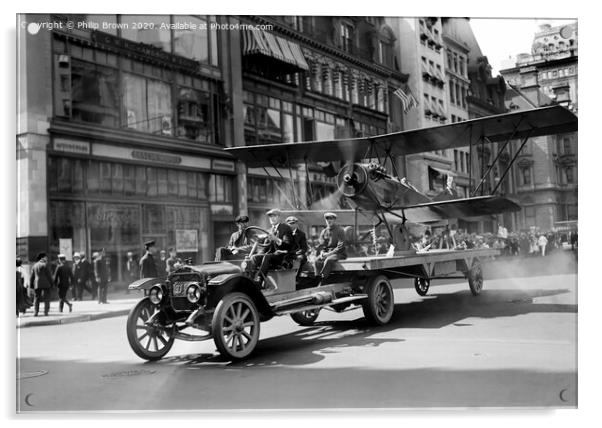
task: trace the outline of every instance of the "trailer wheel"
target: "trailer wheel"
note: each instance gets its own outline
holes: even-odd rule
[[[290,315],[293,320],[298,324],[302,326],[312,326],[317,318],[319,314],[320,309],[320,308],[303,311],[292,313]]]
[[[239,360],[244,358],[253,352],[259,340],[260,326],[259,314],[253,301],[244,293],[235,292],[227,295],[219,302],[214,313],[212,321],[212,333],[215,344],[221,355],[233,360]]]
[[[421,296],[426,296],[429,289],[430,284],[430,280],[427,278],[415,278],[414,281],[415,289],[417,293]]]
[[[364,315],[369,322],[379,325],[387,324],[390,320],[394,311],[394,299],[392,287],[387,277],[382,274],[371,279],[370,283],[368,284],[367,291],[368,296],[366,300],[362,305]]]
[[[481,264],[479,260],[475,259],[469,272],[468,273],[468,280],[469,286],[471,293],[475,296],[479,295],[483,287],[483,276]]]

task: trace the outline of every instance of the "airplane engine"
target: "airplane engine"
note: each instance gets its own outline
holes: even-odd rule
[[[410,186],[387,174],[385,168],[375,162],[369,163],[357,163],[345,165],[340,171],[337,177],[337,183],[340,191],[360,208],[366,210],[386,210],[398,207],[429,202],[427,197]]]

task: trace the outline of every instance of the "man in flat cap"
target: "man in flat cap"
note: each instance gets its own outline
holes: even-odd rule
[[[29,284],[30,288],[34,289],[34,316],[38,316],[40,304],[42,300],[44,303],[44,315],[48,315],[50,307],[50,294],[53,283],[53,278],[48,263],[48,258],[46,253],[42,252],[37,255],[35,263],[32,268]]]
[[[156,252],[155,241],[151,240],[144,243],[145,249],[145,255],[141,258],[139,263],[140,267],[140,278],[157,278],[158,276],[157,268],[154,257],[154,253]]]
[[[326,224],[326,228],[320,234],[318,247],[316,248],[318,256],[316,258],[314,265],[314,271],[316,276],[320,276],[323,282],[329,276],[333,266],[337,260],[342,260],[347,258],[346,251],[346,240],[345,233],[342,227],[335,223],[337,215],[331,212],[326,212],[324,216]]]
[[[307,253],[309,248],[306,235],[303,231],[298,228],[298,224],[299,220],[294,216],[290,216],[286,218],[285,223],[289,225],[292,229],[293,245],[295,254],[300,260],[301,264],[299,265],[302,267],[306,264],[307,260]]]
[[[244,232],[248,224],[249,220],[248,216],[244,215],[238,215],[234,221],[237,227],[237,231],[232,234],[226,247],[220,247],[216,249],[215,261],[244,259],[245,257],[250,251],[252,247],[249,243]]]
[[[254,281],[258,282],[262,279],[267,279],[266,273],[270,268],[274,269],[282,265],[286,258],[292,254],[293,250],[293,245],[292,229],[286,224],[281,221],[281,211],[278,209],[270,209],[267,213],[271,227],[269,231],[268,239],[271,244],[264,254],[253,255],[253,262],[260,268]],[[266,281],[264,286],[269,289],[275,289],[277,285]]]

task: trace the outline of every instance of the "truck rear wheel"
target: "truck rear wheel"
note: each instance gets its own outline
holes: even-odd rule
[[[392,287],[387,277],[382,274],[371,279],[366,291],[368,296],[366,300],[362,305],[364,315],[369,322],[379,325],[387,324],[390,320],[394,311],[394,299]]]
[[[215,344],[221,355],[233,360],[239,360],[244,358],[251,354],[259,341],[260,325],[259,315],[254,303],[249,296],[243,293],[236,292],[227,295],[219,302],[214,313],[212,321],[212,333]]]
[[[289,316],[298,324],[302,326],[312,326],[317,318],[319,314],[320,309],[313,309],[309,310],[303,311],[293,313]]]

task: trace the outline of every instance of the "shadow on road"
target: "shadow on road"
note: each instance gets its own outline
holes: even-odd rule
[[[260,367],[282,365],[292,366],[313,364],[326,358],[329,354],[342,352],[354,347],[377,347],[385,343],[401,342],[405,341],[401,336],[406,328],[423,329],[441,328],[452,324],[459,327],[468,327],[473,324],[458,322],[467,318],[487,318],[508,317],[533,313],[577,313],[577,305],[569,304],[535,303],[533,299],[570,293],[568,289],[545,290],[541,289],[525,291],[514,290],[484,290],[477,298],[465,290],[450,294],[435,294],[427,296],[422,301],[396,304],[394,313],[390,322],[384,326],[372,326],[363,317],[361,311],[357,312],[359,318],[355,320],[318,321],[314,326],[305,328],[286,334],[261,339],[251,357],[241,362],[229,362],[215,354],[196,354],[167,357],[162,360],[161,364],[184,363],[190,368],[203,368],[209,365],[219,365],[227,367]],[[375,334],[399,330],[400,338],[374,338]]]

